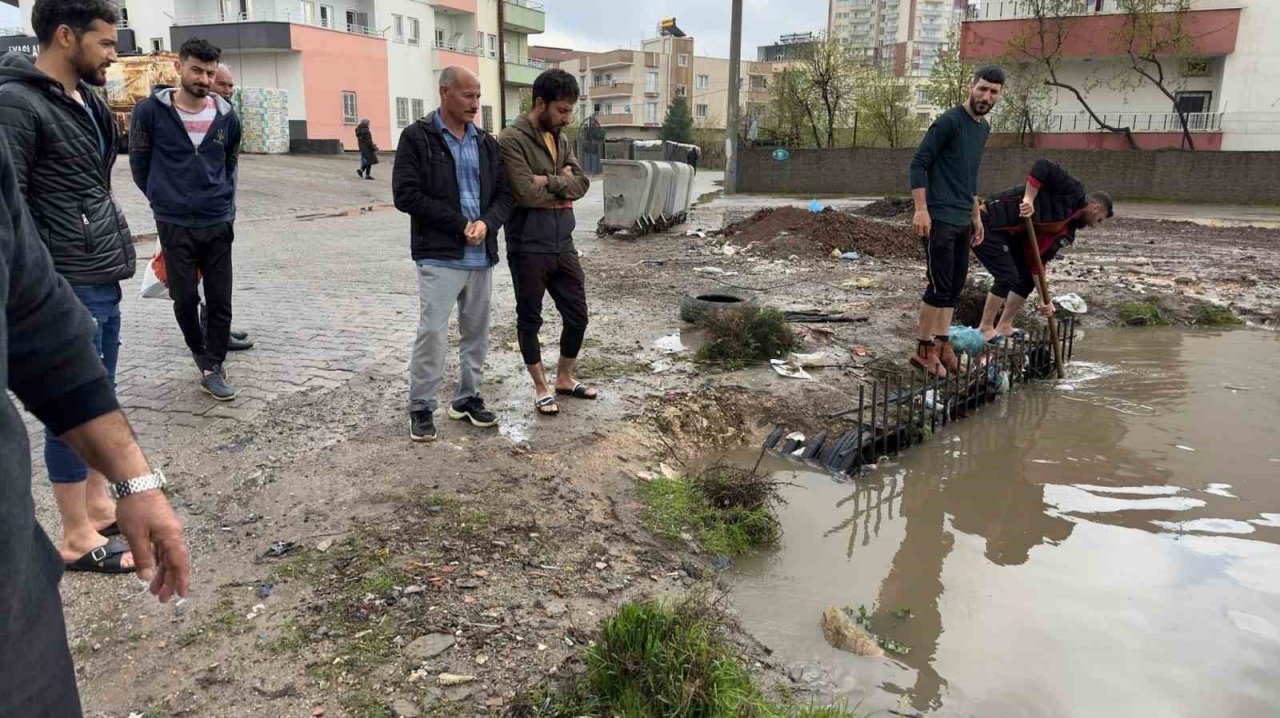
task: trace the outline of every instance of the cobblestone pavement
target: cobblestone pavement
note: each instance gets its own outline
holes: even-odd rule
[[[404,378],[406,394],[408,355],[416,332],[418,297],[415,272],[409,255],[407,218],[390,207],[390,161],[380,165],[382,176],[370,183],[356,178],[354,159],[323,157],[246,157],[242,162],[236,242],[233,326],[249,332],[256,345],[251,351],[230,353],[226,365],[229,382],[239,390],[237,400],[223,404],[214,401],[198,389],[199,374],[179,333],[169,300],[139,298],[142,268],[152,253],[154,240],[139,242],[139,274],[124,283],[122,343],[117,379],[119,399],[149,455],[163,463],[165,453],[219,420],[250,420],[281,396],[321,388],[339,388],[354,376],[377,366]],[[505,260],[495,269],[493,345],[488,364],[488,376],[519,375],[523,371],[512,345],[515,306]],[[53,538],[59,535],[58,519],[44,475],[41,426],[28,416],[36,478],[33,484],[39,516]],[[145,199],[131,183],[123,157],[114,177],[116,193],[135,232],[152,231],[153,223]],[[598,181],[577,208],[580,250],[586,255],[599,246],[592,232],[602,212],[602,188]],[[699,173],[695,196],[714,191],[718,173]],[[548,303],[546,336],[558,334],[558,318]],[[456,353],[451,352],[446,377],[456,376]],[[525,397],[522,393],[505,401],[514,412]]]

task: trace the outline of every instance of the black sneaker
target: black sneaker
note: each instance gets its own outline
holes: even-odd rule
[[[254,341],[236,337],[233,335],[229,337],[227,347],[228,351],[244,351],[254,347]]]
[[[216,400],[226,402],[234,400],[237,396],[235,389],[231,387],[226,383],[225,374],[222,368],[218,367],[210,374],[203,376],[200,384],[203,391],[209,394]]]
[[[237,340],[244,341],[248,340],[248,334],[246,331],[242,331],[233,329],[230,332],[230,337]]]
[[[451,405],[448,414],[451,419],[458,420],[469,420],[473,426],[481,428],[495,427],[498,423],[498,418],[496,414],[486,408],[483,399],[479,397],[470,397],[455,402]]]
[[[413,441],[418,442],[425,442],[434,441],[437,437],[437,432],[433,418],[433,412],[429,410],[410,411],[410,436]]]

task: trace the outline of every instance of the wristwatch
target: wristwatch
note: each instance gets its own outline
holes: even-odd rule
[[[125,497],[142,492],[164,488],[167,482],[162,472],[157,468],[153,473],[129,479],[125,481],[109,484],[108,493],[111,498],[117,501]]]

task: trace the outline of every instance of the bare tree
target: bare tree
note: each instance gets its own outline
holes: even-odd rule
[[[1009,39],[1007,46],[1013,61],[1029,61],[1037,65],[1044,77],[1043,85],[1063,89],[1073,94],[1082,108],[1101,129],[1123,135],[1131,149],[1138,149],[1131,127],[1110,124],[1092,108],[1086,98],[1087,86],[1084,90],[1060,78],[1059,72],[1063,59],[1063,49],[1081,6],[1079,0],[1023,0],[1023,6],[1032,13],[1028,31]]]
[[[1000,101],[991,114],[990,120],[993,131],[1016,134],[1019,145],[1028,146],[1028,141],[1033,140],[1038,129],[1046,126],[1052,113],[1051,93],[1037,65],[1032,62],[1005,66],[1009,81],[1002,90]]]
[[[909,80],[895,76],[878,68],[867,66],[856,72],[858,89],[857,102],[858,117],[864,119],[866,126],[881,138],[892,148],[907,146],[916,140],[922,123],[914,113],[911,104],[911,86]]]
[[[835,147],[835,132],[839,123],[843,122],[852,106],[854,93],[852,81],[857,65],[848,46],[832,39],[813,44],[804,63],[810,91],[816,99],[817,108],[821,115],[821,121],[825,134],[827,147]],[[818,133],[817,125],[810,117],[816,137]]]
[[[1193,53],[1196,45],[1195,39],[1188,31],[1186,21],[1191,8],[1191,0],[1117,0],[1117,6],[1124,12],[1124,20],[1118,32],[1120,43],[1125,50],[1129,61],[1129,70],[1137,76],[1135,87],[1141,86],[1144,81],[1149,82],[1167,98],[1178,116],[1186,147],[1195,150],[1194,140],[1188,125],[1188,115],[1179,104],[1176,95],[1184,84],[1180,74],[1168,72],[1166,65],[1172,63],[1176,68]]]
[[[792,67],[784,69],[775,76],[770,89],[770,109],[766,116],[766,128],[776,142],[792,146],[801,145],[802,131],[806,126],[812,129],[815,146],[821,147],[821,139],[816,122],[816,116],[813,110],[807,75],[802,67]]]
[[[947,43],[939,52],[930,71],[929,79],[922,89],[930,104],[945,110],[965,102],[968,98],[970,85],[976,68],[960,59],[958,30],[953,29],[948,38]]]

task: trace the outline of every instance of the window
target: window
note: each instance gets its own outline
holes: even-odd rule
[[[435,30],[435,43],[436,47],[443,47],[445,43],[445,37],[444,30],[438,26]]]
[[[655,93],[659,92],[659,73],[656,71],[647,71],[645,79],[645,93]]]
[[[491,58],[497,58],[497,36],[493,34],[487,35],[488,41],[488,56]]]
[[[683,85],[678,85],[676,88],[676,97],[682,97],[687,96],[687,86]]]
[[[656,124],[658,121],[658,104],[655,102],[648,102],[645,106],[645,122],[648,124]]]
[[[696,107],[696,116],[699,117],[704,118],[708,116],[708,104],[697,104]]]
[[[613,106],[612,102],[604,102],[604,114],[609,115],[613,114]]]
[[[152,52],[164,52],[164,38],[151,38],[151,46]]]
[[[593,114],[600,114],[602,110],[602,105],[599,103],[595,103],[593,107]]]
[[[708,75],[697,75],[696,78],[695,85],[696,89],[703,90],[709,89],[710,85],[710,79]]]
[[[916,105],[928,105],[929,103],[928,94],[926,90],[922,89],[917,90],[916,97]]]
[[[689,55],[682,53],[678,55],[678,66],[683,67],[687,67],[689,63]]]
[[[761,75],[751,75],[749,78],[749,88],[753,91],[762,91],[768,89],[768,80],[767,76]]]
[[[321,5],[319,9],[320,11],[320,23],[321,27],[328,28],[334,27],[334,7],[327,5]]]
[[[342,91],[343,119],[344,124],[355,125],[358,121],[357,93],[350,91]]]
[[[1175,93],[1177,107],[1179,111],[1187,113],[1204,113],[1209,111],[1212,92],[1206,91],[1181,91]]]
[[[405,43],[404,34],[403,19],[402,15],[392,14],[392,21],[393,41],[399,43]]]
[[[416,46],[420,44],[420,24],[418,19],[410,17],[408,20],[408,44]]]
[[[424,100],[420,99],[411,99],[411,118],[420,118],[425,116]]]
[[[475,54],[483,54],[485,39],[485,33],[477,30],[476,37],[476,44],[474,48]]]
[[[494,128],[493,123],[493,110],[492,106],[482,106],[482,118],[483,128],[487,131],[492,132]]]
[[[397,97],[395,101],[396,105],[396,118],[397,128],[402,129],[406,128],[410,122],[409,114],[410,108],[408,98],[401,97]]]
[[[624,104],[623,109],[623,114],[631,115],[632,111],[631,106],[630,104]]]
[[[315,20],[315,3],[310,0],[302,0],[301,5],[301,21],[305,24],[314,24]]]

